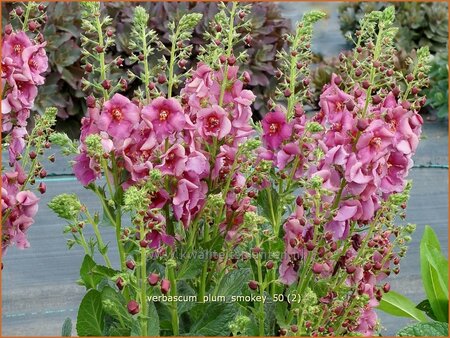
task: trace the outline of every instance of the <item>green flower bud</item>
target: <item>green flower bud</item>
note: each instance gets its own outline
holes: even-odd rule
[[[88,136],[87,135],[85,142],[88,154],[93,157],[100,157],[103,155],[104,151],[103,147],[101,143],[102,137],[98,134],[92,134]]]
[[[68,220],[76,220],[76,219],[82,208],[82,205],[78,198],[75,194],[62,194],[53,198],[48,204],[49,208],[53,210],[59,217]]]

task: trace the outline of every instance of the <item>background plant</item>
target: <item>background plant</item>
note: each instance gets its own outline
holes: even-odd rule
[[[434,231],[430,226],[426,226],[420,244],[420,261],[422,281],[427,298],[416,305],[406,297],[396,292],[391,292],[380,302],[379,309],[395,316],[400,316],[414,319],[419,322],[407,326],[399,331],[396,335],[403,336],[448,336],[448,260],[443,254],[440,247],[439,241]]]
[[[45,31],[50,68],[46,84],[40,88],[40,94],[36,101],[36,109],[42,113],[48,105],[58,107],[58,116],[57,129],[66,131],[72,138],[78,137],[77,132],[80,121],[86,112],[86,108],[81,87],[81,80],[84,74],[81,59],[81,11],[78,2],[54,2],[48,4]],[[267,103],[275,84],[274,76],[276,69],[275,54],[285,43],[281,36],[289,30],[290,22],[282,17],[275,3],[256,3],[252,8],[252,28],[249,37],[244,36],[238,48],[247,51],[249,58],[247,70],[251,76],[250,89],[258,94],[255,108],[259,113],[254,115],[262,116],[267,110]],[[204,44],[203,34],[210,28],[209,23],[218,10],[217,3],[167,3],[150,2],[141,4],[149,13],[151,17],[146,28],[155,30],[159,39],[165,44],[169,44],[167,27],[170,21],[177,20],[185,13],[196,12],[204,14],[202,20],[194,31],[192,40],[193,50],[187,66],[194,66],[200,46]],[[120,69],[116,69],[115,78],[126,78],[127,71],[137,67],[128,59],[132,54],[129,44],[129,37],[135,3],[108,2],[102,5],[103,10],[112,18],[109,28],[117,35],[116,43],[108,49],[108,57],[113,58],[121,57],[125,60]],[[3,3],[3,23],[14,5]],[[138,84],[137,82],[129,88],[130,94]]]

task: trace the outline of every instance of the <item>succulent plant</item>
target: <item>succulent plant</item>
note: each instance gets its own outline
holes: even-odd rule
[[[393,3],[385,2],[364,2],[362,3],[344,3],[339,6],[339,16],[341,31],[345,34],[354,34],[359,28],[359,21],[365,14],[375,10],[381,10],[392,4],[396,7],[396,25],[400,27],[396,39],[397,46],[407,50],[416,49],[422,46],[429,46],[431,54],[446,50],[447,46],[448,32],[448,2],[397,2]]]
[[[431,80],[430,87],[426,90],[427,100],[427,106],[431,107],[436,110],[437,116],[440,118],[448,118],[448,54],[438,53],[434,58],[431,64],[430,75]]]
[[[78,126],[86,108],[81,89],[81,80],[84,74],[81,59],[81,17],[80,4],[76,2],[53,2],[48,4],[48,18],[44,32],[48,45],[50,68],[45,85],[41,86],[36,106],[37,111],[43,111],[44,107],[53,106],[58,107],[58,129],[63,129],[75,138],[79,130]],[[251,76],[250,89],[259,97],[254,106],[256,116],[262,116],[267,110],[266,104],[275,87],[275,78],[276,62],[275,51],[284,45],[283,35],[290,29],[290,22],[282,17],[276,4],[268,3],[255,3],[252,7],[252,20],[251,41],[243,41],[238,49],[246,49],[249,56],[248,71]],[[180,17],[187,12],[203,12],[203,19],[194,32],[193,39],[194,48],[191,60],[195,60],[200,46],[204,44],[203,33],[209,28],[208,24],[217,12],[217,3],[193,2],[139,2],[150,14],[149,28],[154,29],[163,43],[168,43],[168,24],[171,19]],[[127,2],[104,2],[101,9],[113,18],[111,27],[117,38],[117,44],[108,50],[108,57],[114,58],[120,55],[125,60],[120,72],[113,74],[114,78],[125,77],[128,69],[139,66],[129,61],[132,51],[128,48],[133,9],[139,3]],[[3,15],[5,19],[13,8],[11,3],[2,3]],[[133,92],[138,83],[131,83],[127,91]],[[1,20],[4,24],[8,20]]]

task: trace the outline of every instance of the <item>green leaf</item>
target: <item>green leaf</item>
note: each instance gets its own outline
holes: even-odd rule
[[[229,324],[234,318],[237,311],[233,305],[234,304],[214,303],[209,303],[206,307],[202,312],[203,314],[201,318],[193,324],[190,331],[188,335],[193,336],[229,336],[230,333]]]
[[[439,251],[441,251],[440,243],[437,236],[432,228],[428,225],[426,225],[424,231],[423,236],[421,240],[421,244],[423,243],[435,248],[436,249]]]
[[[124,328],[114,327],[109,331],[108,336],[117,337],[121,337],[130,336],[131,330],[130,328]]]
[[[197,257],[194,258],[190,259],[189,258],[186,262],[182,262],[184,263],[181,268],[177,275],[177,279],[180,280],[191,279],[199,276],[202,270],[203,264],[203,260]]]
[[[104,324],[104,320],[105,314],[102,307],[101,292],[92,289],[86,294],[82,300],[78,311],[76,328],[78,336],[101,336],[103,332]]]
[[[436,318],[431,307],[431,305],[428,299],[422,301],[415,307],[418,309],[426,313],[431,319],[436,320]]]
[[[250,278],[250,269],[238,269],[232,271],[224,276],[221,282],[219,287],[218,296],[226,296],[224,297],[235,295],[240,295],[243,287]]]
[[[118,322],[123,322],[125,327],[130,327],[132,323],[132,318],[126,309],[126,303],[124,297],[119,293],[109,286],[105,286],[102,290],[101,294],[101,298],[103,311],[112,317],[120,321]]]
[[[95,273],[95,269],[97,265],[89,255],[85,255],[80,270],[80,275],[81,279],[83,282],[86,289],[95,289],[98,284],[101,280],[102,276]]]
[[[448,260],[444,257],[440,251],[440,246],[437,237],[431,227],[426,226],[424,232],[420,245],[420,256],[421,272],[424,289],[434,314],[439,321],[448,322]]]
[[[430,323],[417,323],[406,327],[397,332],[397,336],[441,336],[448,337],[448,323],[438,322],[432,322]]]
[[[70,337],[72,334],[72,322],[70,318],[68,317],[67,317],[64,322],[62,327],[61,336],[66,337]]]
[[[395,316],[411,318],[415,319],[420,322],[426,322],[427,318],[423,312],[416,308],[415,304],[411,300],[404,296],[394,291],[389,292],[384,294],[379,304],[378,309]]]
[[[150,302],[148,306],[148,318],[149,316],[147,327],[148,325],[148,336],[158,336],[160,335],[160,331],[159,316],[154,303]]]

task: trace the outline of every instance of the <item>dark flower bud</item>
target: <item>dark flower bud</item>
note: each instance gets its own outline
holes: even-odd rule
[[[10,35],[11,34],[13,29],[12,30],[12,26],[13,25],[9,24],[5,26],[5,33],[6,35]]]
[[[407,110],[410,109],[411,105],[409,101],[402,101],[401,105],[402,105],[403,108]]]
[[[360,47],[356,47],[358,48],[356,49],[358,53],[361,53],[363,49],[361,48],[363,47],[358,46]]]
[[[274,262],[271,260],[269,260],[266,264],[266,268],[269,270],[271,270],[274,266]]]
[[[304,78],[302,82],[304,86],[308,86],[310,82],[310,79],[308,78]]]
[[[355,76],[360,77],[362,74],[362,70],[359,68],[358,67],[355,71]]]
[[[185,68],[187,64],[187,60],[183,59],[181,59],[180,61],[179,59],[178,66],[183,69]]]
[[[355,98],[359,98],[362,94],[362,91],[360,89],[356,89],[354,92],[354,94]]]
[[[31,151],[29,154],[30,159],[32,159],[32,160],[36,158],[37,156],[36,152],[35,151]]]
[[[163,294],[167,294],[169,292],[170,288],[171,285],[169,280],[167,279],[163,279],[161,282],[161,291]]]
[[[388,69],[386,72],[386,75],[390,77],[391,76],[395,73],[394,72],[392,69]]]
[[[157,80],[159,84],[163,84],[166,83],[167,79],[165,75],[166,74],[160,74],[159,73],[158,78]]]
[[[35,21],[31,21],[28,23],[28,27],[31,32],[34,32],[38,27],[39,26],[37,22]]]
[[[45,178],[47,175],[47,173],[45,169],[42,169],[39,173],[40,178]]]
[[[184,46],[183,41],[178,41],[177,44],[178,49],[179,48],[183,48]]]
[[[141,52],[138,56],[139,61],[144,61],[144,56]]]
[[[250,46],[253,39],[252,38],[250,34],[247,34],[244,39],[245,44],[248,46]]]
[[[397,86],[393,88],[392,91],[393,95],[396,97],[398,97],[400,93],[400,91],[399,86],[398,88]]]
[[[356,267],[351,265],[346,267],[346,271],[348,274],[352,274],[356,271]]]
[[[261,248],[259,247],[256,247],[252,248],[253,255],[254,254],[259,254],[261,252]]]
[[[220,55],[219,60],[221,64],[222,62],[222,64],[226,62],[227,61],[227,57],[224,55]]]
[[[106,34],[108,37],[112,37],[113,33],[114,32],[110,29],[107,29]]]
[[[16,15],[20,17],[22,16],[24,11],[23,11],[22,7],[17,7],[15,10]]]
[[[410,82],[414,80],[414,77],[411,73],[407,75],[406,78],[407,81]]]
[[[86,103],[88,108],[95,108],[96,104],[96,101],[94,96],[90,95],[86,98]]]
[[[39,184],[38,191],[42,194],[44,194],[46,191],[46,184],[42,182]]]
[[[230,55],[232,56],[229,56],[227,60],[229,65],[232,66],[236,63],[236,57],[234,55]]]
[[[156,86],[154,82],[150,82],[148,85],[148,88],[150,91],[155,89]]]
[[[314,250],[315,246],[315,244],[311,241],[309,241],[306,243],[306,247],[308,251],[310,251]]]
[[[338,86],[342,83],[342,78],[340,76],[336,76],[334,79],[334,83]]]
[[[362,87],[367,90],[370,86],[370,82],[368,80],[364,80],[362,83]]]
[[[240,11],[238,15],[239,15],[239,17],[241,20],[244,19],[245,15],[246,15],[244,11]]]
[[[380,62],[376,60],[376,61],[373,62],[373,67],[377,68],[380,67],[381,63]]]
[[[135,314],[139,313],[139,304],[134,300],[130,300],[127,306],[128,311],[131,315],[135,315]]]
[[[147,279],[149,284],[152,286],[154,286],[159,282],[160,278],[160,276],[159,275],[155,273],[151,273],[148,277]]]
[[[380,96],[378,95],[374,95],[373,97],[372,95],[372,100],[373,104],[379,104],[382,100]]]
[[[115,283],[119,290],[122,290],[124,286],[124,282],[122,278],[120,277],[118,277],[116,281],[116,283]]]
[[[123,79],[122,80],[121,78],[120,83],[122,90],[125,90],[123,91],[127,90],[128,86],[128,84],[127,80]]]
[[[104,52],[104,48],[98,45],[95,49],[97,53],[103,53]]]
[[[111,87],[111,83],[110,81],[105,79],[101,84],[102,86],[105,90],[109,90]]]
[[[351,112],[353,111],[355,107],[355,103],[351,100],[350,100],[346,102],[346,106],[347,110]]]
[[[120,67],[123,65],[124,59],[120,57],[119,56],[116,60],[116,64],[119,68]]]
[[[291,325],[291,331],[294,333],[298,332],[298,326],[296,325]]]
[[[291,95],[292,94],[290,89],[288,87],[286,90],[285,88],[284,95],[286,97],[290,97]]]
[[[387,293],[390,291],[390,285],[389,283],[385,283],[383,286],[383,290],[386,294]]]
[[[248,285],[251,290],[257,290],[258,288],[258,282],[254,280],[250,280],[252,281],[249,281]]]
[[[45,10],[45,6],[42,4],[41,3],[38,7],[38,10],[42,12]]]
[[[126,263],[127,268],[131,270],[134,270],[135,266],[135,262],[132,260],[127,260]]]
[[[248,71],[244,71],[242,77],[243,75],[243,82],[247,84],[250,83],[251,79],[251,77]]]
[[[218,24],[216,24],[215,28],[216,32],[221,32],[222,30],[222,26]]]
[[[87,63],[84,68],[85,72],[87,73],[91,73],[93,69],[93,68],[92,64],[88,63]]]
[[[140,247],[145,248],[148,246],[148,241],[144,239],[141,239],[139,243]]]
[[[417,95],[419,92],[420,91],[419,88],[415,87],[414,86],[411,90],[411,92],[413,95]]]

